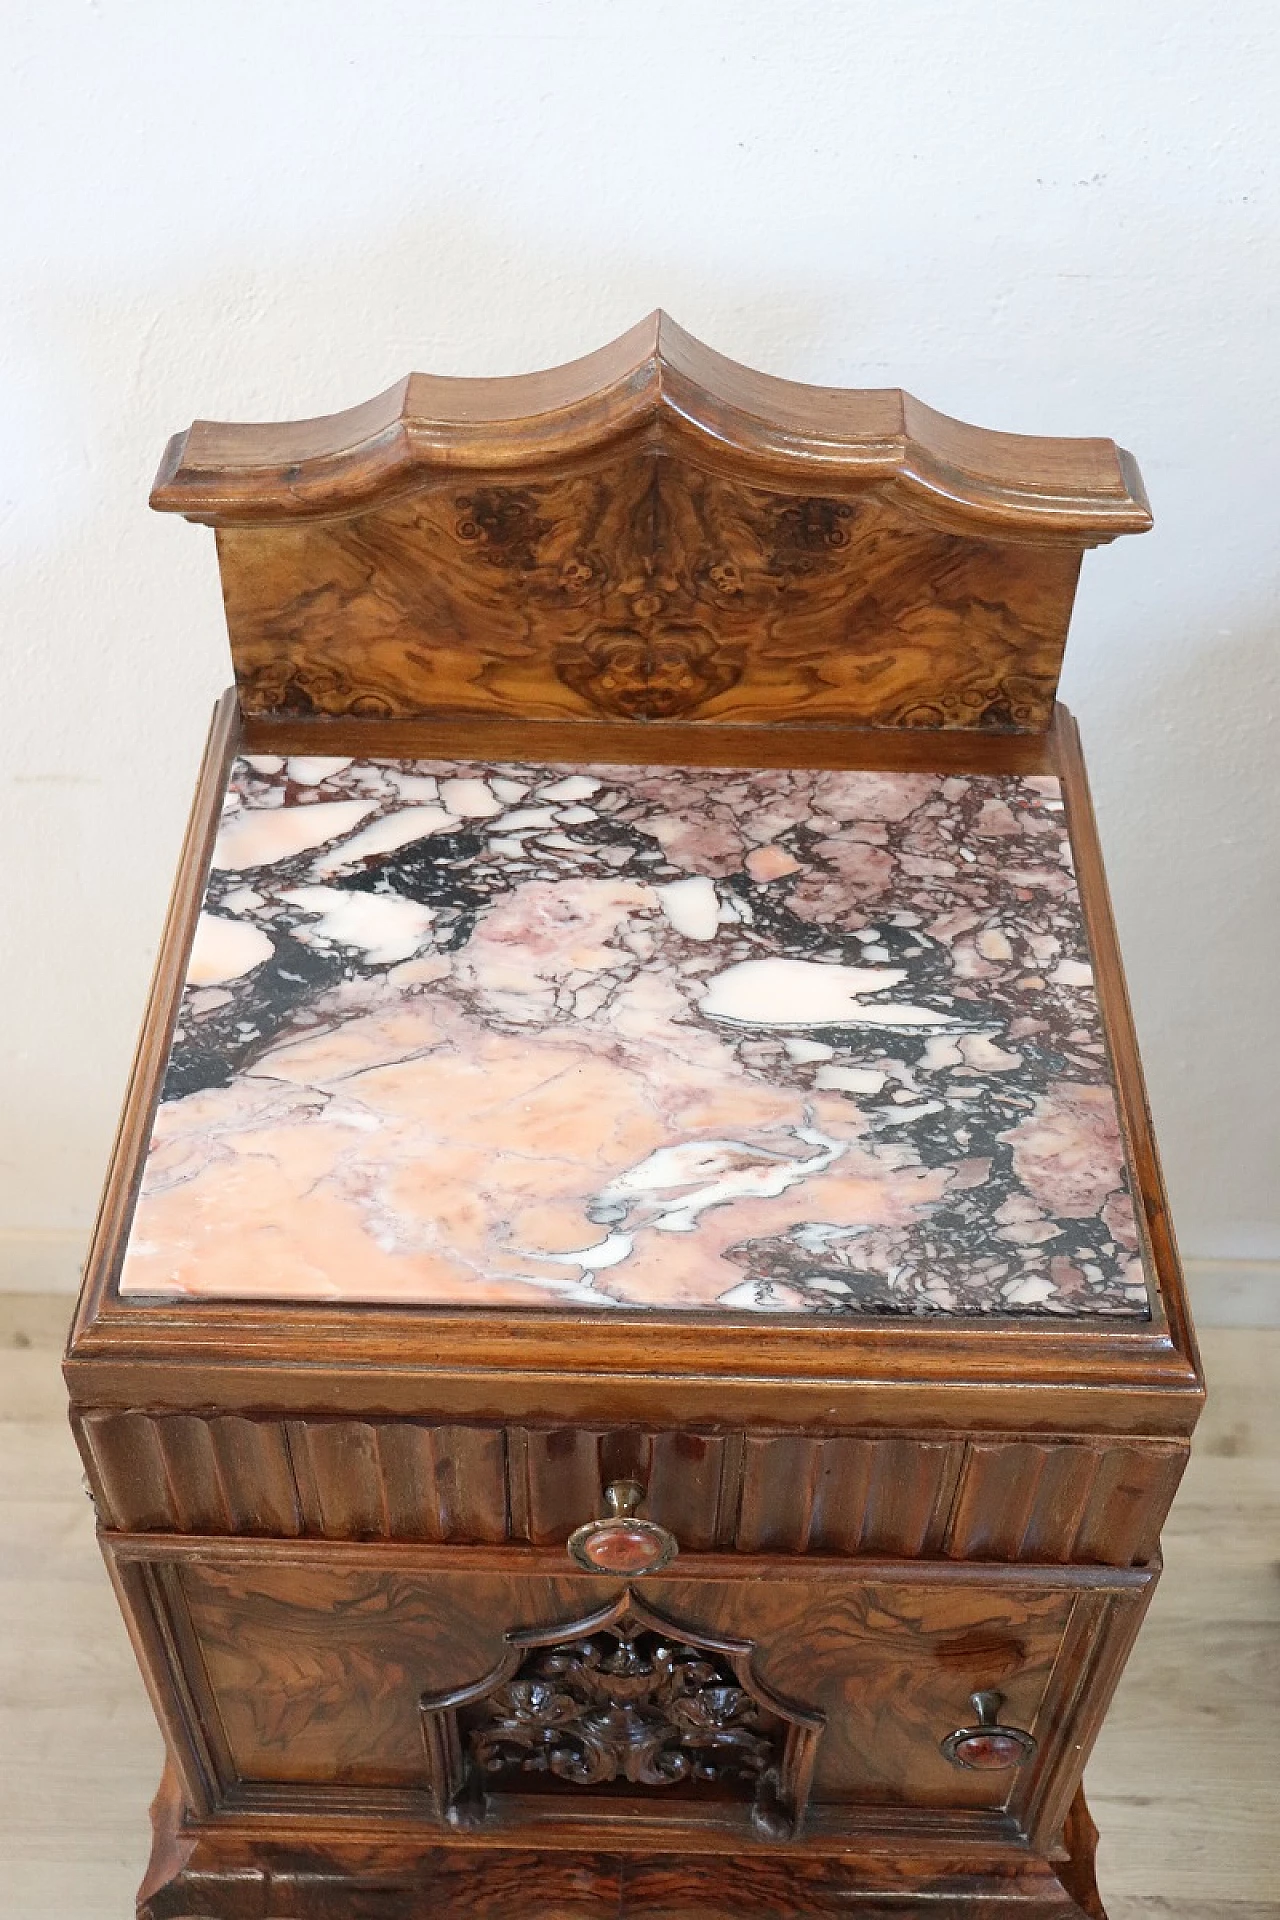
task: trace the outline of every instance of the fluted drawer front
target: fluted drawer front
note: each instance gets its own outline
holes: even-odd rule
[[[103,1524],[117,1530],[478,1544],[559,1545],[577,1526],[603,1512],[603,1487],[620,1473],[634,1472],[646,1487],[645,1515],[674,1533],[683,1550],[919,1557],[1060,1564],[1134,1565],[1150,1559],[1185,1459],[1178,1443],[980,1436],[653,1432],[374,1421],[102,1412],[83,1416],[78,1431]]]

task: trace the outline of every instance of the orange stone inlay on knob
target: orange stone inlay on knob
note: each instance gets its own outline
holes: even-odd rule
[[[666,1566],[678,1551],[675,1537],[666,1529],[651,1521],[637,1518],[634,1511],[644,1497],[644,1489],[638,1481],[623,1479],[612,1482],[605,1491],[610,1518],[585,1523],[573,1533],[566,1545],[571,1558],[585,1570],[629,1576],[654,1572]]]
[[[1006,1769],[1017,1764],[1027,1756],[1028,1743],[1004,1732],[975,1732],[955,1744],[955,1756],[966,1767],[978,1770]]]
[[[625,1574],[645,1572],[657,1564],[667,1556],[667,1544],[656,1529],[621,1522],[603,1524],[580,1543],[582,1557],[601,1570]]]
[[[970,1696],[978,1717],[978,1725],[959,1729],[941,1742],[941,1750],[946,1758],[959,1767],[977,1770],[999,1770],[1016,1766],[1035,1752],[1037,1743],[1025,1729],[1000,1724],[999,1713],[1004,1703],[1002,1695],[992,1690],[980,1690]]]

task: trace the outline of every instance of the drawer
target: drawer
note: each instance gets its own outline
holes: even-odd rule
[[[1115,1571],[883,1562],[684,1555],[666,1570],[631,1580],[573,1570],[563,1552],[135,1538],[107,1538],[107,1552],[142,1631],[190,1805],[215,1817],[292,1809],[300,1815],[369,1814],[482,1837],[561,1827],[566,1837],[610,1823],[610,1842],[675,1822],[691,1839],[815,1843],[926,1815],[931,1826],[1025,1838],[1059,1826],[1155,1576],[1152,1568]]]
[[[886,1431],[832,1434],[434,1423],[427,1421],[90,1410],[77,1415],[77,1435],[103,1523],[118,1530],[555,1547],[600,1507],[602,1486],[619,1474],[632,1473],[647,1486],[646,1514],[675,1533],[683,1550],[1129,1566],[1150,1558],[1185,1463],[1186,1443],[1138,1437]]]

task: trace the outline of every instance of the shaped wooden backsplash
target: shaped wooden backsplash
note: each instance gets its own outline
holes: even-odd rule
[[[547,373],[491,381],[414,375],[366,406],[316,421],[275,426],[196,425],[170,443],[151,504],[215,525],[240,700],[246,714],[404,717],[453,714],[1041,731],[1049,723],[1083,549],[1151,525],[1134,461],[1108,440],[1050,440],[990,433],[946,419],[901,392],[818,389],[754,373],[706,349],[659,313],[599,353]]]

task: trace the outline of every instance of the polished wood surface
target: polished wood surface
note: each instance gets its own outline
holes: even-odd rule
[[[759,485],[802,469],[818,490],[844,482],[895,485],[923,516],[946,528],[980,523],[989,531],[1097,542],[1150,527],[1150,513],[1133,458],[1106,439],[1049,439],[995,432],[949,419],[896,389],[850,390],[812,387],[748,369],[698,342],[659,311],[614,342],[574,362],[543,372],[504,378],[466,379],[415,374],[361,407],[306,422],[244,426],[198,422],[169,443],[152,495],[153,506],[214,524],[326,516],[369,508],[443,472],[552,471],[606,443],[645,437],[661,415],[670,430]]]
[[[267,427],[196,424],[167,450],[151,504],[215,524],[239,699],[246,713],[406,717],[434,712],[549,720],[581,716],[751,724],[777,721],[929,729],[1043,730],[1049,724],[1082,551],[1151,522],[1134,462],[1108,440],[1058,441],[989,433],[945,418],[898,391],[814,390],[737,367],[657,315],[597,354],[546,374],[490,382],[413,376],[378,399],[329,419]]]
[[[813,1846],[874,1830],[884,1809],[999,1812],[988,1838],[1057,1832],[1155,1577],[1149,1568],[1107,1575],[1039,1569],[922,1569],[900,1561],[851,1570],[829,1562],[806,1566],[803,1574],[690,1559],[635,1585],[634,1600],[694,1638],[748,1643],[754,1682],[819,1730],[804,1838]],[[368,1813],[421,1821],[421,1794],[433,1791],[417,1718],[421,1695],[463,1695],[502,1666],[507,1634],[572,1639],[572,1624],[627,1597],[627,1583],[565,1570],[564,1555],[357,1553],[316,1548],[109,1538],[108,1557],[143,1638],[200,1649],[200,1660],[166,1682],[166,1723],[178,1733],[177,1763],[191,1805],[202,1811],[285,1804],[258,1789],[295,1786],[295,1812],[320,1818],[329,1803],[359,1807],[366,1789],[399,1789],[402,1798],[373,1795]],[[955,1767],[941,1751],[946,1737],[972,1722],[971,1694],[990,1687],[1002,1692],[1005,1720],[1033,1734],[1039,1748],[1024,1767],[988,1772]],[[580,1826],[643,1817],[637,1810],[566,1793],[537,1812],[539,1832],[568,1844]],[[495,1828],[518,1834],[531,1815],[520,1797],[495,1798]],[[647,1810],[670,1827],[705,1813],[676,1796]],[[740,1808],[712,1806],[712,1826],[745,1838]],[[700,1823],[689,1845],[718,1845]]]
[[[1273,1856],[1274,1781],[1280,1762],[1280,1674],[1274,1656],[1280,1618],[1274,1544],[1280,1525],[1280,1405],[1274,1392],[1280,1333],[1209,1328],[1201,1335],[1215,1388],[1164,1537],[1167,1566],[1086,1772],[1089,1799],[1104,1831],[1097,1868],[1110,1920],[1280,1920]],[[57,1358],[72,1304],[65,1299],[0,1297],[0,1547],[8,1577],[0,1583],[0,1856],[5,1862],[2,1909],[15,1920],[124,1920],[146,1866],[148,1839],[143,1812],[161,1771],[162,1745],[94,1542],[92,1510],[80,1486],[80,1465],[64,1424]],[[827,1866],[775,1868],[756,1856],[719,1869],[767,1892],[776,1913],[818,1909],[813,1883],[831,1875]],[[561,1911],[590,1912],[594,1892],[616,1913],[620,1866],[594,1845],[582,1854]],[[492,1886],[506,1873],[524,1901],[520,1920],[535,1910],[542,1870],[530,1853],[503,1852]],[[632,1890],[672,1886],[670,1867],[650,1861],[627,1868]],[[468,1868],[455,1849],[433,1867],[440,1889]],[[319,1888],[298,1884],[309,1920],[323,1913]],[[254,1843],[228,1835],[220,1847],[224,1867]]]
[[[1063,646],[1083,550],[1150,523],[1135,466],[1113,443],[1024,441],[947,422],[902,394],[807,390],[732,366],[658,318],[586,362],[518,382],[411,381],[353,414],[281,428],[195,427],[170,448],[152,503],[216,525],[237,689],[217,710],[65,1368],[102,1545],[169,1750],[143,1920],[415,1919],[422,1912],[691,1915],[859,1912],[871,1920],[925,1897],[942,1920],[1101,1920],[1080,1777],[1159,1573],[1159,1541],[1204,1397],[1073,722],[1055,702]],[[230,757],[240,750],[593,759],[1055,773],[1063,787],[1151,1288],[1150,1319],[850,1319],[446,1309],[118,1298],[116,1287]],[[644,1488],[640,1519],[669,1531],[678,1556],[642,1578],[576,1571],[565,1546],[621,1477]],[[500,1721],[527,1734],[548,1778],[483,1783],[481,1760],[506,1751],[480,1710],[501,1681]],[[702,1776],[655,1778],[642,1757],[669,1738],[702,1755]],[[552,1730],[573,1723],[599,1757],[601,1782],[583,1785]],[[686,1698],[647,1663],[696,1658],[720,1650]],[[634,1617],[654,1639],[608,1642],[604,1621]]]
[[[1186,1459],[1180,1442],[915,1432],[828,1435],[552,1426],[435,1425],[419,1421],[95,1411],[80,1416],[76,1429],[103,1524],[115,1530],[560,1547],[576,1528],[603,1512],[602,1490],[619,1460],[642,1477],[647,1518],[675,1533],[683,1552],[826,1554],[1127,1566],[1150,1560]]]

